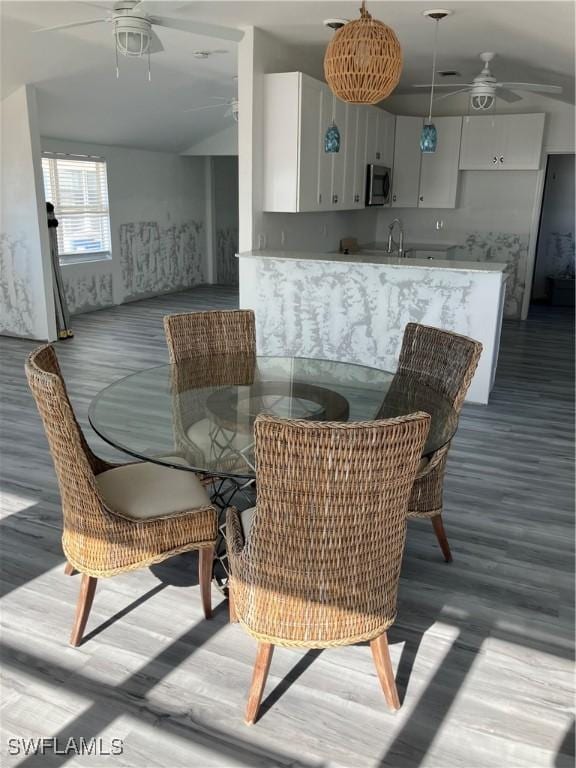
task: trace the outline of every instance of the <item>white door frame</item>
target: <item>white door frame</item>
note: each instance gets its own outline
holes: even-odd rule
[[[545,161],[542,168],[537,172],[536,187],[529,237],[529,244],[527,258],[525,287],[521,312],[521,320],[526,320],[529,312],[532,290],[539,231],[541,215],[544,199],[545,185],[545,181],[548,164],[548,160],[551,155],[568,154],[575,154],[574,146],[566,149],[543,149],[543,157]]]

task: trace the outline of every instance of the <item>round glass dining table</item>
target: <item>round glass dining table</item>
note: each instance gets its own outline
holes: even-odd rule
[[[427,384],[412,377],[350,363],[291,357],[268,357],[236,353],[221,355],[206,355],[171,365],[162,365],[130,374],[103,389],[93,400],[89,409],[89,420],[96,433],[115,448],[136,458],[213,478],[211,493],[213,502],[223,510],[232,502],[239,507],[243,506],[239,495],[246,495],[245,505],[253,505],[253,490],[255,475],[253,430],[255,418],[262,412],[284,418],[339,422],[384,419],[424,410],[431,415],[431,426],[422,456],[427,457],[448,443],[456,431],[458,417],[449,401]],[[221,541],[217,551],[224,566],[225,548]]]
[[[232,354],[201,357],[171,365],[161,365],[125,376],[100,391],[92,401],[89,410],[89,422],[101,438],[116,448],[136,458],[217,477],[254,479],[253,424],[258,413],[268,413],[284,418],[326,421],[355,421],[391,418],[423,410],[431,415],[431,425],[423,454],[427,457],[449,442],[456,430],[458,418],[450,402],[430,386],[413,378],[356,364],[304,358],[259,356]]]

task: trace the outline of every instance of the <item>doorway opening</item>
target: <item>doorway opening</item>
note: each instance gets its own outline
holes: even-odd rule
[[[548,155],[535,258],[531,297],[531,306],[541,304],[574,309],[576,259],[575,252],[575,154],[553,154]]]

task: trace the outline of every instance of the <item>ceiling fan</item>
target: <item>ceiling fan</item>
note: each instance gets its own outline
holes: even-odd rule
[[[230,99],[225,97],[213,96],[212,99],[224,102],[219,104],[204,105],[184,110],[185,113],[209,109],[227,107],[227,109],[223,116],[226,117],[232,117],[238,123],[239,107],[239,102],[237,98]]]
[[[434,88],[447,88],[458,89],[438,97],[436,100],[444,99],[468,91],[471,95],[471,105],[474,110],[489,110],[493,105],[496,98],[500,98],[507,102],[512,103],[522,99],[515,91],[554,94],[561,94],[563,89],[559,86],[542,84],[515,82],[498,82],[491,72],[490,65],[496,54],[492,52],[485,52],[480,54],[480,58],[484,64],[482,71],[474,79],[472,83],[454,83],[436,84]],[[431,88],[431,84],[413,85],[414,88]]]
[[[117,63],[116,70],[118,78],[118,53],[128,57],[140,57],[153,54],[164,50],[161,42],[153,27],[162,27],[179,30],[203,36],[238,42],[243,38],[244,32],[238,29],[182,19],[149,14],[145,9],[146,3],[141,0],[117,0],[112,8],[98,3],[82,2],[83,5],[99,8],[108,12],[108,16],[77,22],[72,22],[36,30],[40,32],[50,32],[102,23],[111,24],[115,42]]]

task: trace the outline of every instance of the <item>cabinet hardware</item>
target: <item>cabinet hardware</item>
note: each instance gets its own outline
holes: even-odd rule
[[[337,194],[333,194],[332,200],[333,204],[339,203],[338,202],[338,196]]]
[[[422,195],[421,197],[420,195],[419,200],[423,202],[424,201],[424,197]]]
[[[381,154],[380,152],[376,152],[376,159],[379,160],[381,159]]]
[[[502,163],[503,165],[504,160],[503,156],[500,156],[499,160],[501,164]]]
[[[493,158],[493,164],[497,164],[498,163],[498,159],[495,155]]]
[[[393,201],[395,202],[397,200],[397,196],[394,194],[392,198]]]
[[[319,204],[320,203],[322,203],[322,194],[320,193],[318,197]]]
[[[354,196],[354,202],[357,203],[360,201],[360,195],[356,193]]]

